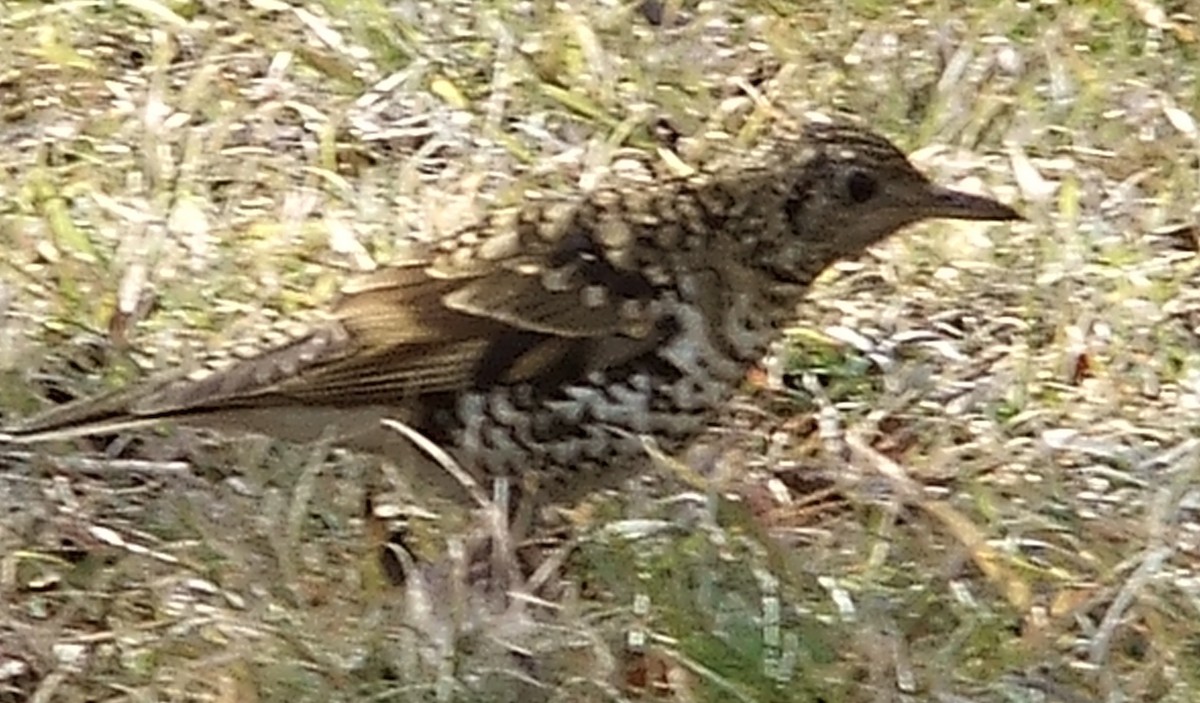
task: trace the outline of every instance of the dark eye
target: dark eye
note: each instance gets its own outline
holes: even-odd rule
[[[850,201],[856,204],[862,204],[873,198],[878,190],[878,184],[875,177],[863,171],[852,171],[846,179],[846,193]]]

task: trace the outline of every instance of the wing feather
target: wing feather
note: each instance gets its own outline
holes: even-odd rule
[[[441,255],[384,268],[348,282],[326,322],[292,341],[247,358],[230,359],[189,372],[176,370],[102,396],[62,405],[5,431],[15,439],[33,441],[42,436],[74,436],[91,433],[88,428],[108,428],[146,424],[160,419],[202,420],[205,414],[301,405],[347,407],[371,403],[401,406],[431,394],[461,391],[486,379],[499,382],[536,382],[541,374],[583,373],[589,363],[574,357],[583,341],[596,348],[644,349],[655,323],[650,313],[653,288],[636,274],[612,263],[593,223],[576,221],[577,210],[553,205],[554,220],[547,226],[549,215],[526,215],[509,222],[540,225],[531,230],[498,229],[494,224],[463,232]],[[482,369],[502,358],[506,368]],[[468,263],[456,268],[450,263],[456,258]]]

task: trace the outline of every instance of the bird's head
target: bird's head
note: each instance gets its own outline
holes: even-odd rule
[[[796,145],[794,165],[787,171],[790,175],[768,185],[782,201],[782,215],[786,220],[785,241],[775,242],[759,261],[783,280],[807,281],[838,259],[855,256],[907,225],[932,218],[999,221],[1022,219],[1014,209],[989,198],[957,191],[934,184],[910,163],[904,154],[887,139],[860,128],[817,122],[807,125]]]

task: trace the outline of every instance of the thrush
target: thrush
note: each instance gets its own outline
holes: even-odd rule
[[[712,164],[690,175],[661,179],[614,176],[604,187],[576,196],[530,193],[520,205],[492,211],[482,221],[430,245],[426,252],[350,282],[326,322],[291,341],[220,368],[172,372],[96,398],[72,402],[5,429],[8,441],[23,443],[113,432],[170,420],[189,425],[247,430],[299,442],[324,437],[349,448],[412,457],[415,435],[442,447],[477,481],[503,476],[534,482],[556,499],[569,500],[597,487],[614,486],[637,469],[647,435],[668,452],[678,450],[705,430],[795,312],[815,277],[837,260],[855,256],[907,225],[932,218],[1018,220],[1015,210],[989,198],[946,189],[928,180],[884,137],[853,126],[813,120],[803,126],[778,129],[757,148]],[[454,492],[460,481],[437,469],[425,469],[419,479]],[[399,433],[380,424],[391,417],[414,432]]]

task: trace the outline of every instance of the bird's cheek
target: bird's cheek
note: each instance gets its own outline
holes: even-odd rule
[[[797,240],[793,245],[781,248],[777,253],[773,262],[773,267],[779,279],[795,282],[808,282],[839,256],[829,242],[808,240]]]
[[[837,243],[840,249],[839,256],[854,257],[862,253],[867,249],[878,244],[893,234],[916,221],[916,219],[903,214],[896,213],[900,216],[890,216],[886,213],[880,213],[879,217],[861,218],[854,222],[848,222],[841,230],[844,236],[838,237]]]

